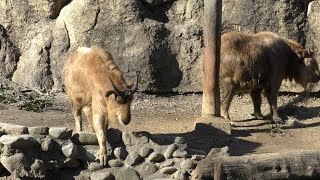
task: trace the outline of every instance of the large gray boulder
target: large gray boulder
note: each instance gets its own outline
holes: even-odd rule
[[[17,67],[13,75],[12,80],[22,85],[41,90],[49,90],[52,86],[53,83],[50,74],[50,55],[49,51],[51,47],[52,35],[51,17],[53,17],[53,14],[57,14],[58,8],[53,8],[58,1],[52,0],[41,1],[31,0],[23,0],[19,1],[0,1],[0,23],[8,32],[14,45],[18,47],[21,54]]]
[[[202,90],[202,84],[203,34],[202,30],[203,20],[203,1],[193,0],[120,0],[115,1],[99,0],[23,0],[19,1],[0,1],[0,33],[3,26],[4,35],[0,35],[0,42],[8,45],[0,51],[0,63],[6,62],[5,70],[1,70],[1,74],[20,84],[39,90],[48,90],[61,91],[63,87],[61,70],[68,54],[81,46],[99,45],[113,54],[115,61],[124,72],[126,80],[132,79],[136,71],[139,76],[139,89],[143,91],[160,92],[178,91],[183,92],[197,92]],[[319,1],[314,1],[308,6],[309,1],[293,0],[284,1],[244,0],[224,0],[223,5],[223,32],[238,30],[249,32],[263,31],[267,30],[275,32],[285,37],[294,39],[316,51],[316,57],[319,58],[319,21],[316,17],[319,13]],[[284,90],[292,90],[290,83]],[[7,60],[1,59],[5,53]]]

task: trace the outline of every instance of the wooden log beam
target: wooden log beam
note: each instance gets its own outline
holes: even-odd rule
[[[203,73],[203,91],[202,112],[202,116],[220,116],[220,100],[219,79],[220,57],[221,32],[222,5],[222,0],[204,0],[204,25],[203,29],[204,33],[204,50]]]
[[[218,177],[220,179],[300,179],[304,178],[311,179],[320,179],[320,151],[297,151],[299,152],[275,153],[262,154],[239,156],[229,156],[217,157],[209,156],[199,162],[195,170],[192,175],[192,179],[213,179]]]

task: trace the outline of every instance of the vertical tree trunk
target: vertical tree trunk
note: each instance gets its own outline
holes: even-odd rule
[[[220,100],[219,79],[220,57],[221,33],[222,4],[222,0],[204,0],[204,25],[203,29],[204,33],[204,43],[205,47],[204,50],[203,73],[203,93],[202,112],[202,116],[220,116]]]

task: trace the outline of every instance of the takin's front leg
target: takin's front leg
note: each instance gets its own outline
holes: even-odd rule
[[[93,122],[94,130],[96,134],[98,140],[99,146],[99,152],[98,154],[100,163],[102,166],[106,166],[107,164],[107,158],[106,141],[106,131],[105,120],[105,116],[100,114],[93,114]]]

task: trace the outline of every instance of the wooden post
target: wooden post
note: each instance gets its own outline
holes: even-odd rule
[[[222,6],[222,0],[204,0],[204,25],[203,29],[204,35],[204,46],[205,46],[204,50],[203,73],[203,91],[202,112],[202,116],[220,116],[220,100],[219,79],[220,57],[221,33]]]

